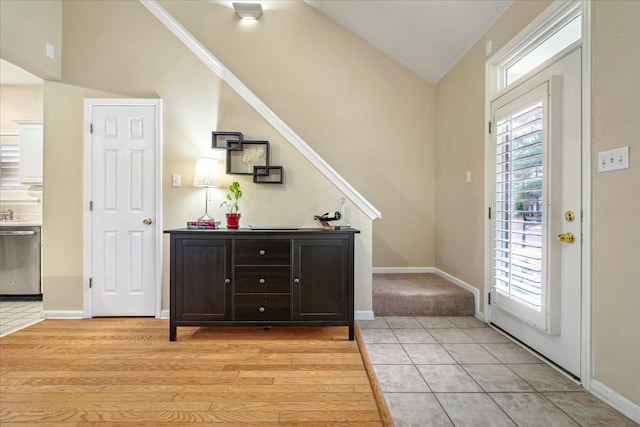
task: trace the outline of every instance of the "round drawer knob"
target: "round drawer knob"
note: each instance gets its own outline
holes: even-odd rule
[[[226,278],[225,281],[226,285],[227,284],[231,283],[231,279],[230,278]]]
[[[262,249],[260,251],[259,249],[259,254],[262,256],[266,255],[266,251]]]
[[[259,312],[264,313],[266,310],[267,309],[263,306],[262,306],[259,308]]]
[[[296,279],[295,277],[293,281],[295,281],[293,282],[297,284],[300,283],[300,279],[296,277]]]
[[[260,278],[259,281],[260,284],[265,284],[266,282],[267,281],[263,278]]]

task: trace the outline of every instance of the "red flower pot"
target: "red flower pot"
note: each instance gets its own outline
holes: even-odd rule
[[[239,227],[239,222],[241,215],[240,213],[226,213],[227,228],[232,229],[238,229]]]

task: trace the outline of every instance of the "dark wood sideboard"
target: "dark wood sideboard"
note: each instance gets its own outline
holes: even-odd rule
[[[294,230],[280,230],[228,229],[206,230],[179,229],[164,231],[170,235],[170,340],[175,342],[178,326],[349,326],[349,340],[354,340],[354,235],[360,231],[354,229],[328,230],[317,228],[307,228]]]

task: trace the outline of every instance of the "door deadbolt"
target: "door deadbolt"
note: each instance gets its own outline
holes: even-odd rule
[[[572,211],[566,211],[564,215],[564,217],[567,222],[571,222],[574,221],[575,217],[575,213]]]

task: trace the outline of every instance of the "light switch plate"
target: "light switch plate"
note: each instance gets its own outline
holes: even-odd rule
[[[181,175],[177,174],[173,174],[172,177],[172,187],[180,187],[181,185]]]
[[[49,58],[54,59],[55,55],[55,49],[54,45],[50,44],[51,43],[46,43],[46,54]]]
[[[629,168],[629,146],[619,148],[601,152],[598,153],[598,172],[605,172]]]

